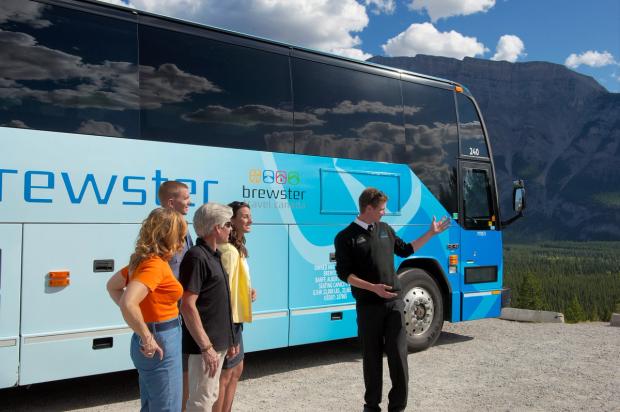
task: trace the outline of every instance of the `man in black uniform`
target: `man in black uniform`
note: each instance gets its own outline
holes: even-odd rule
[[[358,332],[362,348],[365,389],[365,400],[364,411],[380,411],[380,404],[382,396],[382,358],[384,350],[387,356],[392,388],[388,395],[388,411],[404,411],[407,405],[408,389],[408,372],[406,334],[403,322],[404,302],[398,297],[401,287],[394,268],[394,254],[405,258],[420,248],[435,235],[441,233],[449,227],[449,220],[445,216],[437,223],[434,217],[428,230],[419,238],[409,243],[403,242],[389,225],[379,221],[384,214],[388,198],[384,193],[374,188],[366,188],[359,197],[360,215],[346,228],[335,237],[336,263],[336,270],[340,279],[351,285],[352,293],[356,300]]]

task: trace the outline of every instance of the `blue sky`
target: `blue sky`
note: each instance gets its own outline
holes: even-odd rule
[[[459,0],[129,0],[130,5],[138,9],[215,26],[360,59],[365,59],[373,55],[401,56],[405,55],[428,54],[459,58],[470,57],[517,62],[546,61],[565,65],[575,71],[594,77],[599,83],[612,92],[620,92],[620,0]],[[126,4],[128,0],[106,0],[111,3]]]

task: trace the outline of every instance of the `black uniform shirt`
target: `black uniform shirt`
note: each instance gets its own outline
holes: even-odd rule
[[[346,282],[349,275],[353,274],[362,279],[374,284],[381,283],[392,287],[392,292],[398,292],[402,289],[394,269],[394,253],[403,258],[410,255],[414,252],[412,244],[405,242],[395,234],[394,230],[387,223],[379,222],[374,224],[372,233],[353,222],[346,228],[339,232],[335,239],[336,263],[336,270],[339,278]],[[386,301],[372,292],[352,286],[352,293],[358,303],[379,303]]]
[[[216,351],[226,350],[235,343],[234,338],[230,299],[230,294],[228,277],[222,265],[219,251],[212,249],[199,237],[195,244],[185,255],[181,263],[179,280],[185,290],[197,294],[196,307],[199,313],[203,327]],[[200,349],[191,336],[185,325],[183,325],[183,353],[190,354],[201,354]]]

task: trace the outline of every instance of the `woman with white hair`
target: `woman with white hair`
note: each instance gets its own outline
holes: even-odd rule
[[[210,412],[218,396],[220,375],[225,356],[234,357],[238,351],[238,344],[235,340],[230,300],[230,292],[228,276],[222,265],[221,254],[217,250],[217,244],[227,242],[231,229],[232,209],[227,206],[210,202],[199,207],[194,216],[194,228],[199,237],[196,241],[196,245],[187,252],[181,263],[179,279],[184,289],[181,308],[184,321],[183,328],[183,352],[189,355],[188,367],[189,381],[189,398],[185,407],[188,412],[197,411]]]

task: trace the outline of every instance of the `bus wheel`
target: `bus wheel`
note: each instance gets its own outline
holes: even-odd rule
[[[435,281],[426,271],[418,268],[410,268],[400,274],[402,289],[401,295],[404,302],[404,317],[408,348],[412,351],[419,351],[424,350],[433,345],[441,333],[444,319],[442,295]]]

